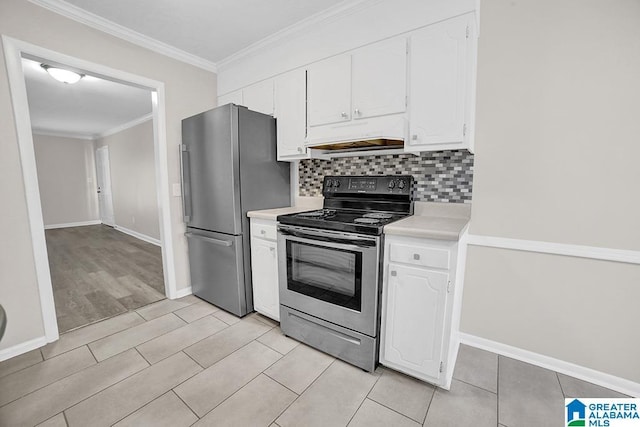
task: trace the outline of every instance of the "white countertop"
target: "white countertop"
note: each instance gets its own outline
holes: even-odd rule
[[[416,202],[414,205],[414,215],[392,223],[384,227],[384,233],[387,235],[396,235],[443,240],[451,240],[455,241],[459,239],[462,232],[470,220],[471,204],[438,203],[428,202]]]
[[[295,202],[295,206],[277,208],[262,210],[250,211],[246,213],[249,218],[256,218],[275,221],[278,215],[280,215],[314,210],[322,208],[323,201],[323,197],[298,197]]]
[[[388,235],[396,235],[443,240],[458,240],[462,232],[470,220],[471,204],[422,202],[414,202],[414,215],[392,223],[384,227],[384,233]],[[247,217],[276,221],[279,215],[315,210],[322,207],[322,197],[301,197],[296,199],[296,205],[294,206],[252,211],[247,212]]]

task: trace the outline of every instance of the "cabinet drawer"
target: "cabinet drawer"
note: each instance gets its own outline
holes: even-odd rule
[[[277,239],[277,231],[275,222],[265,221],[259,221],[251,220],[251,236],[264,239],[275,240]]]
[[[390,252],[389,257],[390,261],[420,266],[444,269],[450,269],[450,251],[446,249],[432,248],[427,247],[403,244],[394,243],[390,245]]]

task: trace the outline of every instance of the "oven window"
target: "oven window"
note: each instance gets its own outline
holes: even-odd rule
[[[361,312],[362,253],[360,253],[291,241],[287,241],[287,289],[315,298]]]

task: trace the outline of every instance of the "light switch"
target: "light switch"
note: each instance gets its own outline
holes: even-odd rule
[[[176,197],[180,197],[181,195],[181,184],[179,183],[173,183],[172,190],[173,196]]]

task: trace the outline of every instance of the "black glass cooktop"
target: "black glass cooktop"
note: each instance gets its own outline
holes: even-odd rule
[[[382,234],[383,226],[408,216],[408,213],[399,213],[361,210],[332,209],[328,208],[318,210],[278,216],[277,219],[279,223],[284,224],[316,228],[373,235],[377,235]]]
[[[278,216],[277,221],[282,224],[373,235],[380,235],[385,225],[403,218],[411,214],[413,210],[412,196],[414,181],[412,175],[375,175],[371,176],[325,176],[323,182],[323,194],[324,198],[323,209]]]

